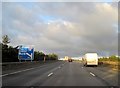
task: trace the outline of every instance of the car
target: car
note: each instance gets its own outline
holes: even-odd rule
[[[72,59],[68,59],[68,62],[72,62]]]

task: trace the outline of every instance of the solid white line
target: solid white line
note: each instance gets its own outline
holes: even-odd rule
[[[89,73],[93,76],[94,76],[96,75],[91,72]]]
[[[15,72],[7,74],[1,75],[0,76],[1,77],[9,75],[18,73],[30,70],[34,69],[36,68],[29,68],[31,69],[27,69]]]
[[[53,73],[49,73],[51,74],[48,74],[48,77],[52,75],[53,75]]]
[[[45,66],[47,65],[43,65],[38,67],[32,68],[31,68],[23,70],[10,73],[2,75],[0,75],[0,77],[8,76],[9,75],[18,73],[30,70],[41,67]]]
[[[2,75],[0,75],[0,77],[8,76],[9,75],[18,73],[30,70],[41,67],[46,66],[47,65],[43,65],[38,67],[32,68],[31,68],[23,70],[10,73]],[[56,67],[56,69],[57,69],[57,68]]]

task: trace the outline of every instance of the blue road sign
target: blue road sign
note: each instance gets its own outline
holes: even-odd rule
[[[22,47],[22,45],[19,49],[18,58],[20,60],[33,60],[34,58],[34,48],[28,47]]]

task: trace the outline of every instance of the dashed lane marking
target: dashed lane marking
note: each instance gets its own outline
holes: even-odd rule
[[[49,77],[54,74],[52,73],[51,73],[47,75],[49,76],[47,77]]]
[[[93,76],[94,76],[96,75],[91,72],[89,73]]]
[[[61,66],[57,67],[60,68],[61,68]]]

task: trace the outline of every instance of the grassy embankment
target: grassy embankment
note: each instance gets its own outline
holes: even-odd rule
[[[115,56],[111,56],[108,58],[103,57],[105,58],[99,58],[99,62],[100,62],[104,63],[102,64],[109,67],[113,69],[113,70],[117,70],[120,71],[120,58]]]

